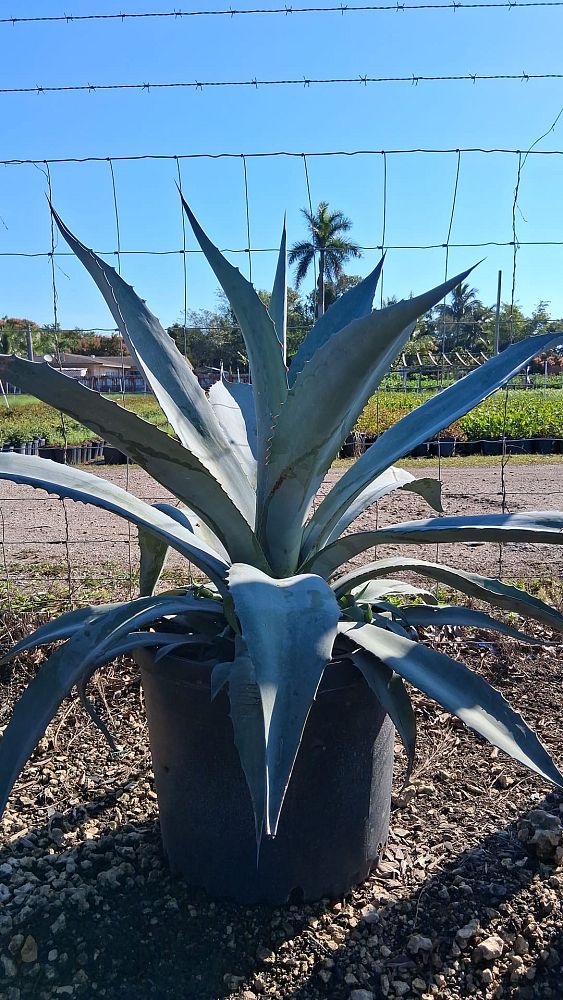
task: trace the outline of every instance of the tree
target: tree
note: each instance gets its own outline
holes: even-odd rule
[[[325,310],[325,281],[336,281],[343,275],[343,265],[351,258],[358,258],[362,255],[359,247],[353,242],[343,239],[341,235],[351,230],[352,222],[340,211],[330,211],[327,201],[321,201],[315,213],[303,208],[302,213],[306,220],[310,235],[310,239],[295,243],[292,247],[289,256],[289,265],[297,263],[296,278],[296,288],[299,288],[314,261],[315,253],[319,253],[319,270],[317,283],[316,317],[322,315]]]
[[[435,310],[436,318],[436,340],[446,353],[452,350],[463,348],[470,350],[482,350],[487,344],[485,324],[490,318],[491,310],[484,306],[478,297],[477,290],[470,287],[468,283],[461,283],[451,293],[450,302],[439,305]]]

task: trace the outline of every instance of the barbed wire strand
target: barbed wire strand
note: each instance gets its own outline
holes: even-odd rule
[[[256,152],[244,152],[246,160],[282,157],[301,159],[305,155],[308,159],[319,158],[367,156],[379,155],[383,157],[398,155],[429,154],[449,154],[457,156],[458,153],[499,154],[520,154],[521,149],[504,147],[421,147],[377,149],[297,151],[279,150]],[[218,153],[150,154],[111,156],[112,162],[134,162],[146,160],[162,161],[171,160],[208,159],[212,160],[223,159],[240,159],[241,153],[223,151]],[[28,165],[41,166],[45,164],[79,164],[93,162],[107,162],[108,156],[87,156],[83,157],[63,157],[43,159],[21,158],[0,159],[0,166],[19,166]],[[526,156],[563,156],[563,149],[537,150],[531,147],[526,152]]]
[[[54,336],[58,367],[62,374],[62,355],[60,346],[58,314],[58,295],[56,281],[55,251],[56,247],[54,219],[52,213],[49,208],[50,235],[51,243],[50,259]],[[74,603],[73,593],[71,560],[69,544],[70,534],[67,510],[64,497],[61,501],[65,526],[65,548],[68,594],[69,601],[72,607]],[[63,454],[64,464],[67,464],[68,454],[68,439],[65,415],[59,410],[63,440]],[[49,206],[53,204],[51,175],[49,163],[44,163],[44,172],[47,179]]]
[[[152,90],[184,89],[201,91],[205,89],[277,87],[298,86],[306,88],[313,86],[357,84],[365,86],[374,84],[406,83],[416,87],[419,83],[485,82],[508,81],[526,83],[532,81],[563,80],[563,73],[511,73],[428,75],[412,73],[406,76],[395,76],[381,77],[362,75],[355,77],[347,77],[315,78],[311,77],[268,79],[188,81],[171,81],[132,83],[112,83],[49,85],[37,85],[25,87],[0,87],[0,94],[47,94],[75,92],[89,93],[123,91],[142,91],[148,93]]]
[[[502,2],[466,2],[460,0],[444,3],[431,3],[409,4],[401,3],[397,1],[393,4],[375,4],[365,5],[345,4],[311,7],[288,6],[273,8],[232,8],[216,10],[180,10],[153,12],[96,13],[80,15],[52,15],[0,18],[0,23],[12,26],[49,23],[64,23],[68,24],[97,21],[118,21],[124,23],[131,20],[154,19],[169,19],[180,20],[199,17],[226,17],[233,19],[239,16],[308,14],[313,15],[335,13],[342,14],[391,12],[402,13],[408,11],[431,10],[450,10],[456,12],[461,9],[504,9],[508,10],[534,8],[555,8],[563,6],[563,0],[536,0],[532,3],[527,0],[502,0]]]

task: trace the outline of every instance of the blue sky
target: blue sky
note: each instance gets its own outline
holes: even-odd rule
[[[2,158],[113,157],[152,154],[303,152],[369,149],[500,147],[525,150],[552,124],[563,104],[563,80],[548,81],[347,85],[46,94],[0,94]],[[304,14],[73,23],[0,25],[2,48],[0,88],[77,84],[334,77],[560,72],[561,11],[557,8]],[[455,153],[387,156],[386,245],[443,244],[448,232],[457,162]],[[182,245],[181,217],[175,185],[177,165],[174,160],[114,163],[123,250],[179,250]],[[304,164],[301,157],[247,159],[253,279],[258,288],[271,286],[276,254],[257,252],[277,245],[285,210],[291,243],[304,235],[299,211],[307,202]],[[451,242],[510,241],[517,160],[513,154],[462,154]],[[383,156],[307,158],[313,204],[324,198],[354,220],[353,237],[363,247],[381,244],[383,217]],[[180,162],[184,191],[209,234],[221,247],[243,248],[247,246],[243,161],[237,156],[230,159],[191,159]],[[60,214],[83,241],[115,260],[116,230],[109,164],[105,163],[51,165],[53,197]],[[48,252],[51,243],[44,172],[31,164],[0,168],[0,254]],[[563,241],[563,156],[529,156],[522,173],[516,222],[520,241]],[[0,257],[0,315],[28,316],[40,322],[52,322],[51,276],[48,258]],[[181,316],[184,292],[181,254],[152,255],[122,254],[122,272],[167,325]],[[547,299],[554,315],[563,316],[563,247],[520,246],[515,298],[526,310]],[[57,257],[56,281],[61,325],[88,328],[114,325],[99,294],[73,257]],[[444,280],[445,253],[439,250],[389,250],[385,272],[385,295],[415,293]],[[486,256],[473,278],[485,302],[494,302],[498,269],[503,269],[504,299],[510,296],[513,251],[508,247],[449,250],[449,275]],[[98,0],[25,0],[0,16],[29,16],[174,9],[179,5],[129,0],[118,5]],[[213,307],[216,284],[200,254],[187,255],[189,307]],[[537,149],[563,149],[563,118]],[[351,270],[366,274],[379,255],[371,250]],[[248,274],[248,256],[236,253],[230,258]],[[227,5],[212,0],[200,6],[218,10]],[[188,250],[196,250],[193,236],[188,232]]]

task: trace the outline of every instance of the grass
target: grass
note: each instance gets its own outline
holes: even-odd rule
[[[447,467],[458,469],[476,467],[488,467],[499,468],[502,461],[502,456],[490,456],[475,455],[471,456],[458,456],[450,458],[441,458],[440,464],[442,468]],[[547,465],[557,465],[563,463],[563,455],[531,455],[520,454],[507,456],[507,462],[510,466]],[[415,469],[422,473],[426,470],[436,469],[438,462],[437,456],[430,458],[403,458],[393,464],[397,467],[411,470]],[[335,459],[332,468],[345,470],[353,466],[355,459]]]

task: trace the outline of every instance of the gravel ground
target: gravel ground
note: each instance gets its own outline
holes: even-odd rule
[[[378,1000],[382,998],[560,998],[563,972],[561,834],[563,797],[467,732],[463,726],[423,697],[415,694],[420,733],[416,768],[411,782],[401,790],[404,759],[399,746],[389,845],[380,868],[346,899],[280,908],[245,908],[210,898],[169,875],[160,849],[157,810],[138,675],[125,660],[107,669],[93,685],[90,696],[108,721],[122,752],[113,756],[75,700],[64,704],[15,788],[2,824],[3,845],[0,849],[0,997],[5,1000],[70,996],[114,1000],[170,998],[249,1000],[263,996],[296,1000]],[[489,644],[478,633],[463,639],[453,632],[434,636],[434,641],[485,674],[520,709],[561,764],[563,697],[556,647],[517,647],[507,640]],[[44,655],[38,653],[2,670],[0,727],[6,723],[11,704]],[[5,618],[0,645],[5,647],[25,629]]]

